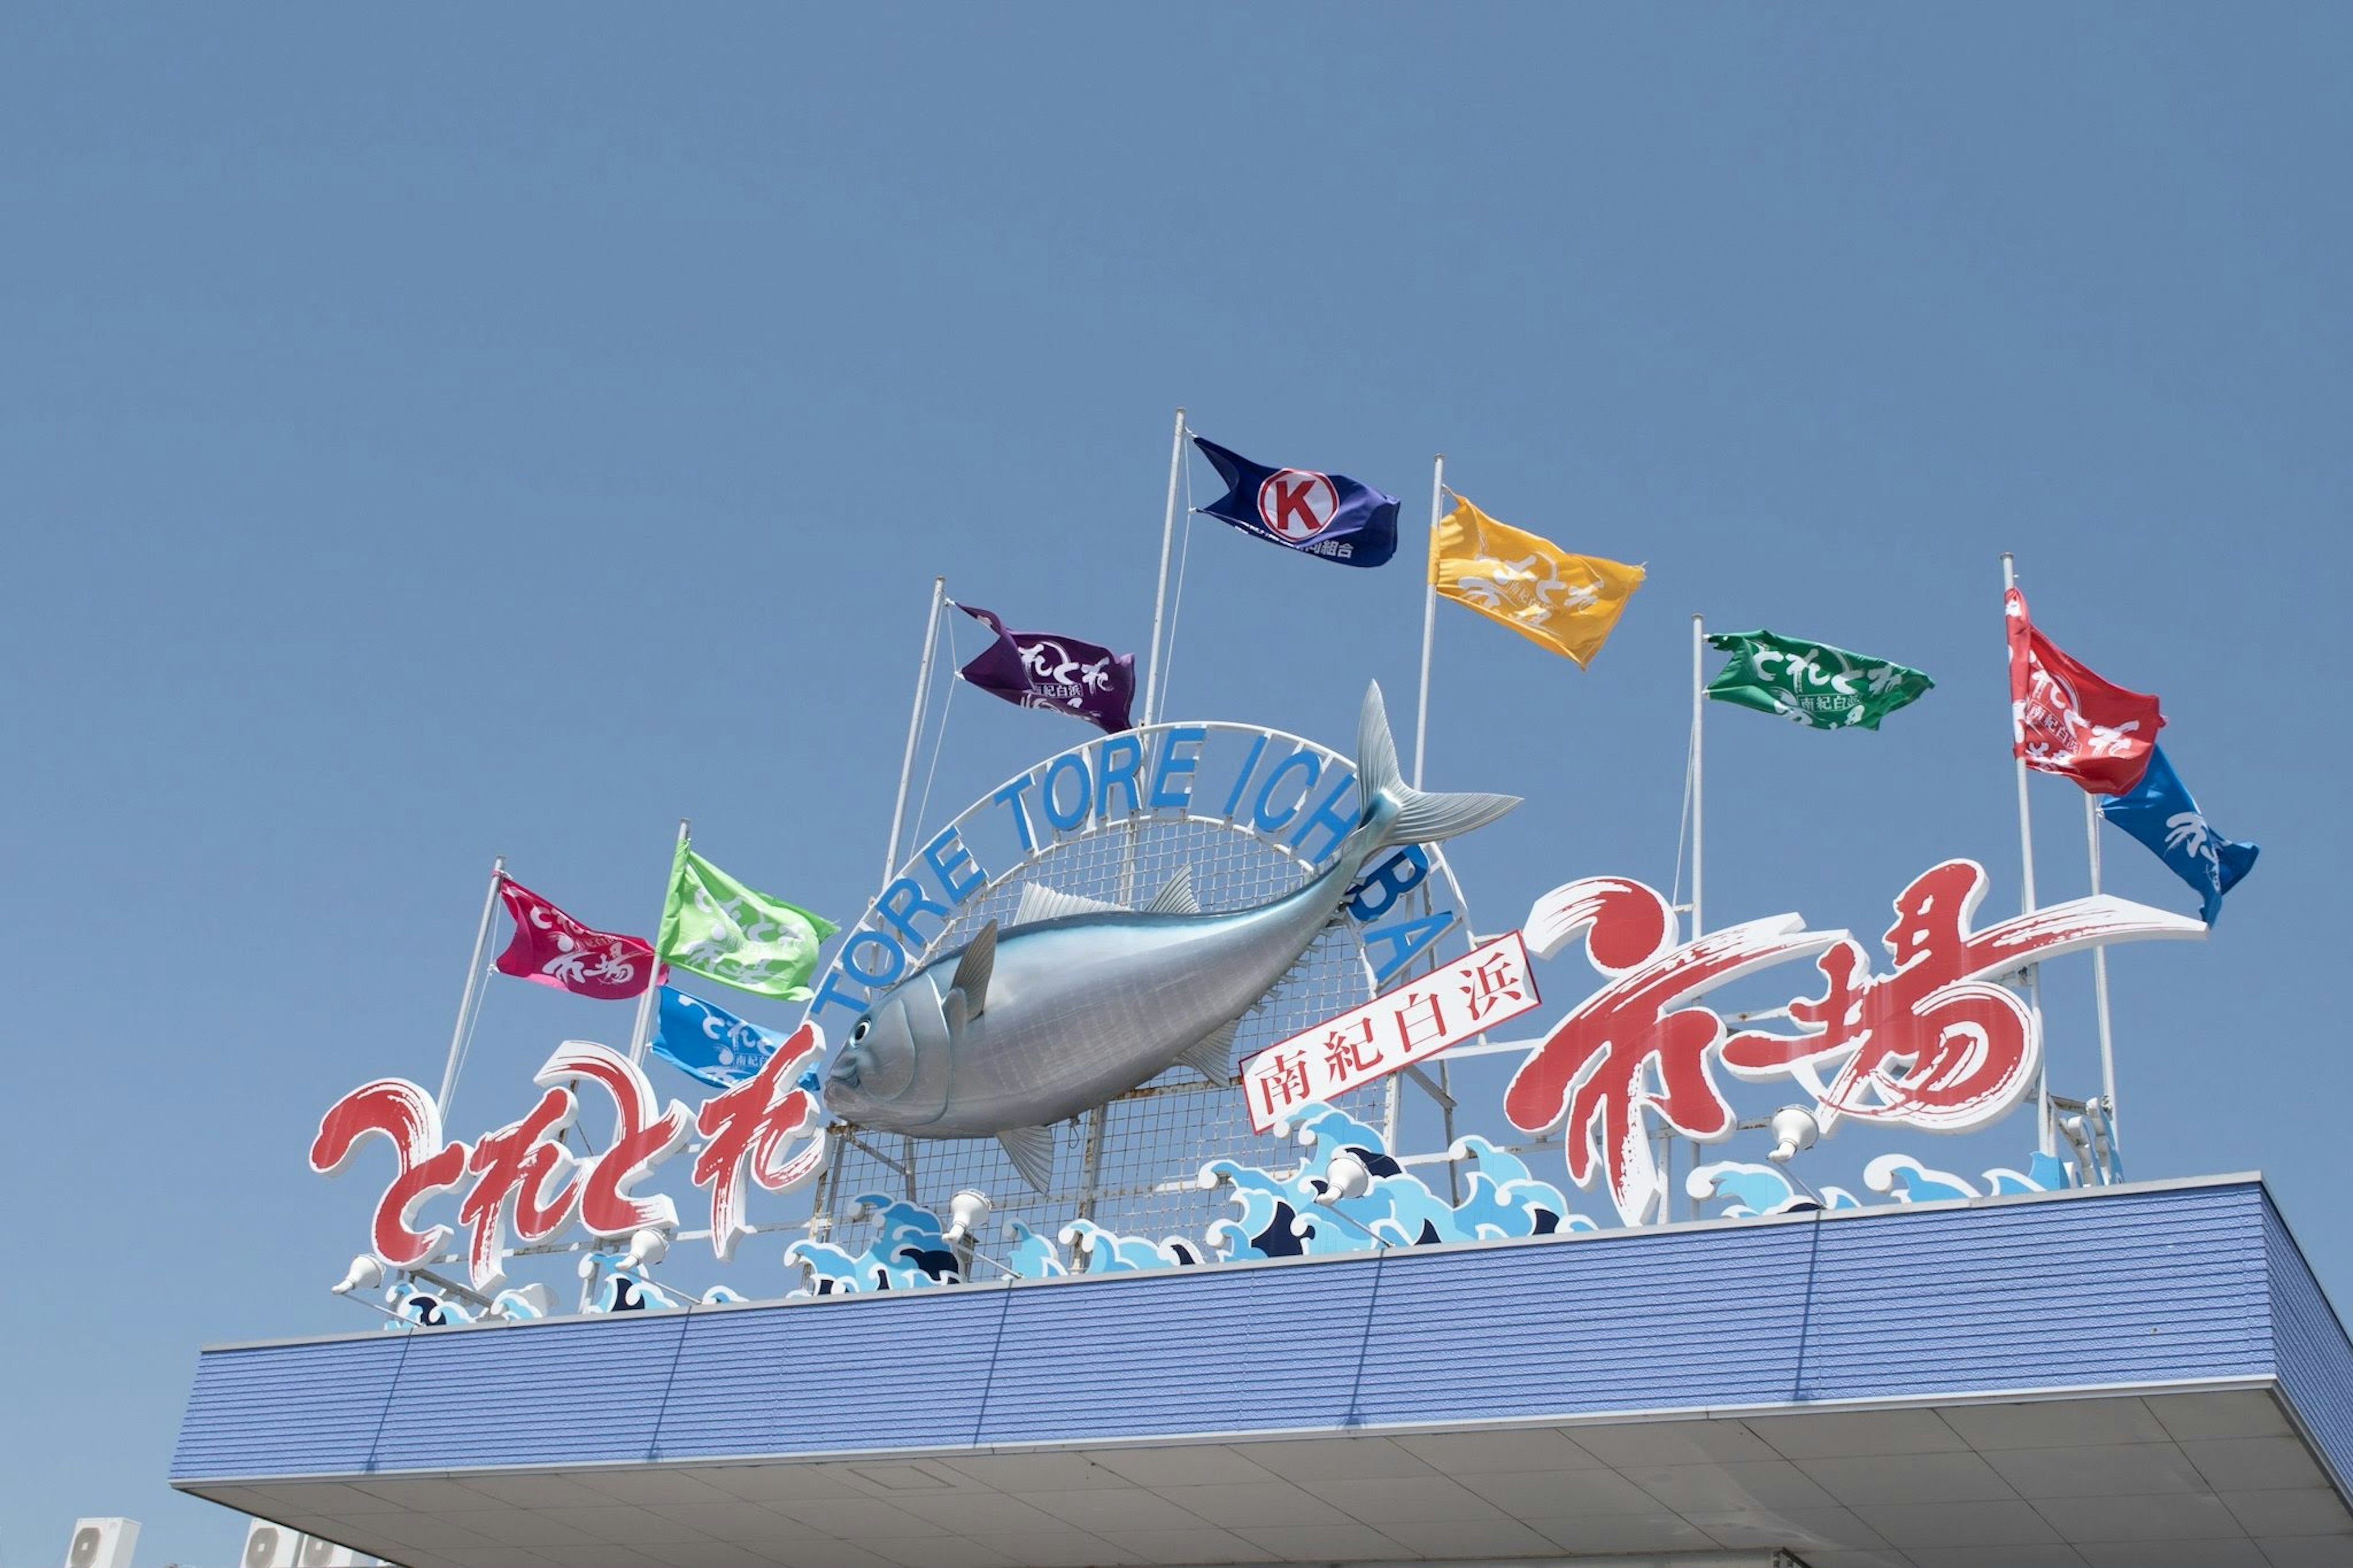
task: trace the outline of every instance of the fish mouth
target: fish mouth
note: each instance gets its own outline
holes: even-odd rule
[[[829,1075],[821,1088],[821,1098],[827,1109],[835,1114],[853,1121],[871,1108],[872,1102],[857,1086],[855,1079]]]
[[[855,1117],[858,1112],[871,1109],[879,1102],[864,1087],[866,1070],[875,1065],[868,1052],[853,1047],[843,1052],[830,1067],[823,1081],[820,1092],[828,1107],[846,1116]]]

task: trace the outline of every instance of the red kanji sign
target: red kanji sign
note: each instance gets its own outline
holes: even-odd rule
[[[1535,901],[1525,929],[1538,955],[1550,957],[1582,930],[1593,964],[1612,981],[1570,1012],[1522,1066],[1505,1091],[1504,1109],[1513,1124],[1534,1134],[1570,1123],[1565,1149],[1570,1178],[1589,1186],[1597,1167],[1606,1170],[1612,1196],[1627,1224],[1642,1224],[1659,1195],[1644,1110],[1683,1135],[1706,1142],[1729,1136],[1737,1119],[1709,1073],[1708,1058],[1725,1036],[1716,1013],[1680,1004],[1759,969],[1826,948],[1840,933],[1807,933],[1794,913],[1734,926],[1678,946],[1674,914],[1664,897],[1641,883],[1604,877],[1567,884]]]
[[[1703,1142],[1729,1137],[1737,1117],[1711,1074],[1712,1058],[1743,1078],[1791,1077],[1816,1097],[1825,1129],[1843,1115],[1943,1131],[1968,1131],[2009,1111],[2031,1086],[2041,1048],[2039,1020],[2015,994],[1994,980],[2037,962],[2113,941],[2204,935],[2201,922],[2107,896],[2082,899],[1974,931],[1969,921],[1988,883],[1982,867],[1957,859],[1926,871],[1895,900],[1896,920],[1883,939],[1894,968],[1874,975],[1863,949],[1845,931],[1807,931],[1794,913],[1733,926],[1678,945],[1672,910],[1655,889],[1620,879],[1585,879],[1538,899],[1525,928],[1535,952],[1547,958],[1582,931],[1594,965],[1612,982],[1568,1013],[1523,1065],[1505,1093],[1505,1114],[1521,1131],[1540,1135],[1566,1123],[1568,1173],[1581,1186],[1603,1173],[1622,1219],[1641,1225],[1661,1205],[1646,1111],[1666,1129]],[[1717,1013],[1684,1004],[1744,974],[1812,953],[1828,984],[1822,996],[1792,1000],[1787,1010],[1806,1034],[1728,1033]]]

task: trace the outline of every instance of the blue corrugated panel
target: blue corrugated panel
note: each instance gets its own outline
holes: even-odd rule
[[[791,1309],[697,1313],[691,1319],[657,1443],[661,1454],[719,1457],[776,1452],[779,1445],[807,1452],[965,1444],[971,1442],[1008,1294],[964,1290],[823,1301]]]
[[[1341,1264],[1168,1279],[1148,1290],[1123,1290],[1115,1279],[1091,1288],[1018,1293],[989,1398],[984,1441],[1045,1441],[1109,1426],[1133,1435],[1392,1424],[1465,1415],[1482,1418],[1683,1404],[1736,1387],[1759,1398],[1773,1383],[1787,1390],[1789,1362],[1721,1331],[1745,1308],[1789,1326],[1804,1227],[1780,1226],[1441,1254],[1398,1253]]]
[[[1795,1363],[1810,1223],[1784,1223],[1682,1234],[1630,1234],[1596,1248],[1580,1245],[1467,1255],[1453,1272],[1423,1271],[1392,1258],[1376,1338],[1379,1357],[1366,1379],[1362,1409],[1370,1424],[1427,1421],[1430,1411],[1455,1407],[1471,1415],[1514,1416],[1772,1401],[1786,1398]]]
[[[385,1342],[208,1352],[174,1471],[183,1479],[848,1451],[1783,1405],[1795,1401],[2013,1392],[2269,1373],[2274,1314],[2296,1321],[2315,1401],[2353,1388],[2352,1355],[2305,1272],[2282,1286],[2280,1239],[2265,1269],[2267,1205],[2258,1185],[2244,1182],[1922,1212],[1903,1211],[1233,1269],[1113,1276],[1045,1285],[398,1336]],[[2353,1441],[2353,1411],[2319,1413],[2339,1442]]]
[[[2269,1304],[2276,1343],[2279,1384],[2343,1487],[2353,1483],[2353,1345],[2278,1213],[2265,1203],[2264,1235],[2268,1250]]]
[[[533,1323],[447,1334],[417,1333],[397,1376],[390,1414],[370,1468],[383,1470],[644,1459],[651,1448],[687,1321],[684,1313],[629,1314],[590,1324]]]
[[[208,1352],[202,1357],[174,1455],[172,1473],[175,1476],[259,1476],[307,1473],[363,1472],[385,1421],[397,1367],[413,1336],[389,1333],[375,1338]]]
[[[1957,1392],[2265,1374],[2271,1360],[2263,1277],[2262,1192],[2252,1184],[1957,1210],[1923,1226],[1897,1211],[1854,1215],[1819,1226],[1821,1247],[1799,1398],[1828,1400],[1879,1396],[1894,1384],[1906,1393]]]
[[[1375,1280],[1383,1271],[1366,1260],[1351,1267],[1312,1266],[1190,1273],[1158,1278],[1105,1277],[1070,1288],[1012,1292],[1004,1342],[988,1381],[982,1441],[1006,1443],[1051,1438],[1068,1431],[1116,1426],[1139,1435],[1274,1426],[1337,1425],[1347,1416]]]

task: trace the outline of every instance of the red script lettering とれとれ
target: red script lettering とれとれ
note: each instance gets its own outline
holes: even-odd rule
[[[575,1223],[596,1237],[615,1239],[645,1228],[674,1229],[679,1216],[670,1196],[636,1194],[633,1187],[681,1146],[693,1128],[705,1141],[692,1166],[692,1185],[710,1189],[712,1246],[723,1260],[746,1231],[746,1183],[777,1194],[801,1187],[825,1167],[828,1147],[819,1100],[801,1081],[823,1054],[822,1035],[806,1022],[753,1077],[706,1101],[692,1114],[678,1100],[661,1104],[641,1068],[607,1047],[586,1041],[565,1041],[534,1077],[545,1091],[529,1114],[468,1144],[444,1142],[438,1108],[427,1091],[404,1079],[378,1079],[351,1091],[327,1110],[309,1154],[312,1170],[331,1175],[343,1170],[371,1135],[391,1144],[397,1170],[378,1199],[371,1226],[371,1250],[387,1267],[408,1268],[430,1262],[453,1234],[446,1224],[419,1227],[417,1211],[435,1195],[466,1186],[455,1216],[465,1228],[469,1276],[478,1291],[501,1288],[510,1242],[546,1242]],[[615,1108],[613,1141],[600,1152],[575,1152],[565,1140],[580,1112],[575,1084],[596,1083]]]

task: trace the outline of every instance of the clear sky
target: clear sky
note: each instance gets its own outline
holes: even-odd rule
[[[1171,409],[1256,458],[1341,469],[1409,499],[1398,564],[1350,573],[1198,525],[1167,711],[1263,721],[1344,744],[1366,676],[1410,694],[1421,628],[1416,556],[1430,459],[1493,514],[1652,574],[1588,674],[1450,606],[1438,636],[1431,784],[1514,789],[1529,804],[1455,857],[1490,927],[1575,875],[1672,876],[1694,611],[1899,658],[1940,684],[1880,734],[1815,734],[1724,708],[1710,719],[1710,917],[1795,910],[1873,936],[1905,879],[1947,854],[1987,862],[1996,912],[2018,898],[1997,552],[2016,551],[2040,620],[2094,667],[2166,699],[2168,752],[2221,829],[2265,849],[2209,945],[2119,951],[2116,1010],[2133,1173],[2266,1172],[2327,1284],[2353,1291],[2337,1139],[2352,1079],[2324,984],[2339,968],[2348,751],[2340,702],[2351,371],[2346,8],[2136,5],[1970,7],[1266,6],[712,10],[653,18],[600,7],[356,13],[13,7],[0,20],[0,951],[11,954],[0,1561],[46,1568],[79,1513],[143,1518],[142,1568],[233,1562],[239,1521],[165,1490],[165,1465],[200,1343],[365,1326],[325,1289],[362,1241],[368,1175],[329,1184],[302,1168],[319,1110],[369,1075],[437,1076],[491,857],[592,921],[647,928],[679,816],[731,870],[849,921],[874,888],[929,580],[1033,626],[1141,648],[1148,629]],[[529,1071],[564,1033],[621,1034],[619,1015],[500,983],[453,1131],[520,1110]],[[938,770],[931,821],[1084,731],[965,695]],[[2036,781],[2044,898],[2083,891],[2082,808],[2072,784]],[[2051,979],[2061,1088],[2092,1089],[2082,963]],[[2112,887],[2177,910],[2192,905],[2161,866],[2111,833]],[[2100,1287],[2053,1257],[2053,1310]]]

